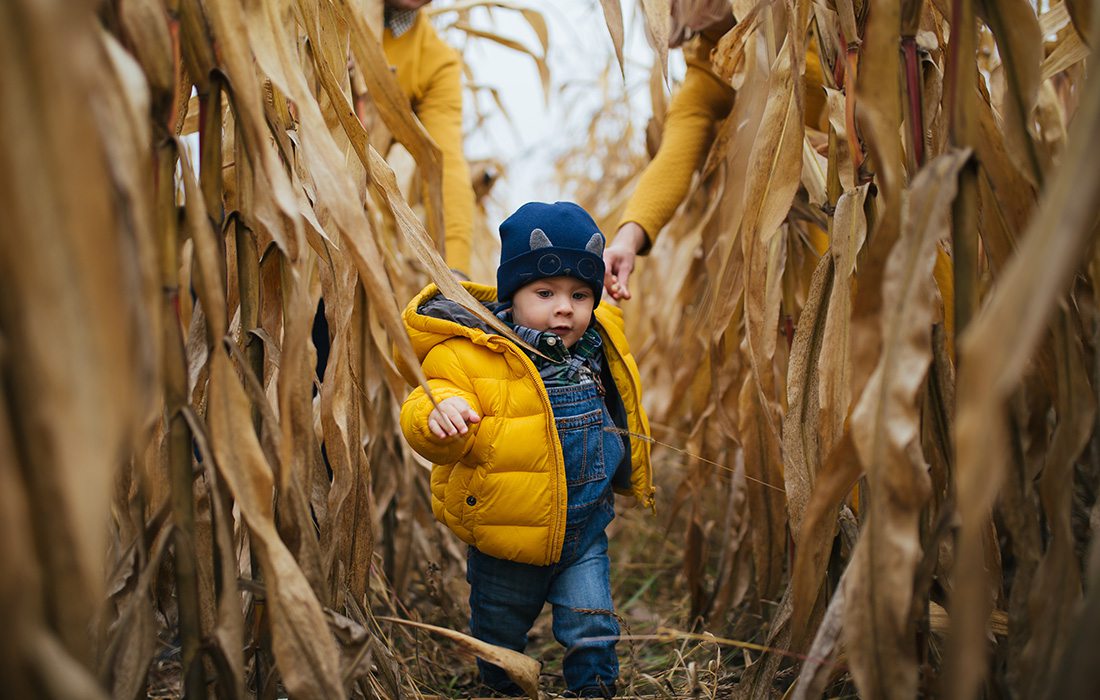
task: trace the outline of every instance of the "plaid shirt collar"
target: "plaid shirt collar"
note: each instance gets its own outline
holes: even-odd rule
[[[401,10],[393,9],[388,6],[384,8],[384,26],[390,30],[394,38],[398,38],[412,28],[416,20],[419,10]]]
[[[547,386],[577,383],[589,376],[598,383],[602,364],[602,339],[594,324],[589,327],[571,349],[566,348],[558,335],[550,331],[537,331],[513,322],[511,308],[496,313],[498,317],[517,333],[519,337],[547,357],[528,354]]]

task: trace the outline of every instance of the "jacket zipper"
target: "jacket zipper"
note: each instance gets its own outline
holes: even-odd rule
[[[565,472],[564,459],[554,419],[553,408],[544,384],[533,363],[525,354],[509,342],[506,347],[508,351],[520,359],[528,373],[529,377],[533,378],[545,411],[554,425],[552,432],[552,438],[556,463],[555,477],[558,495],[565,486]],[[560,539],[563,545],[564,537],[562,519],[560,509],[555,508],[553,531],[550,544],[551,548],[549,563],[553,563],[560,558],[561,546],[553,547]],[[555,550],[559,558],[555,560]]]
[[[653,471],[651,459],[647,459],[647,478],[645,500],[649,503],[643,503],[644,507],[648,507],[651,511],[656,512],[655,503],[653,496],[655,492],[653,484]],[[603,338],[605,347],[610,348],[614,353],[619,364],[626,370],[628,377],[630,377],[630,371],[619,349],[604,335]],[[632,377],[632,388],[636,398],[639,398],[638,404],[640,409],[640,387],[638,382],[634,382]],[[630,430],[629,417],[629,411],[625,411],[627,420],[627,429]],[[620,389],[620,401],[623,401]]]

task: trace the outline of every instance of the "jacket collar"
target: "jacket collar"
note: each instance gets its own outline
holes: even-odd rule
[[[442,297],[439,288],[433,283],[427,286],[409,302],[403,313],[403,319],[419,361],[424,359],[434,346],[456,336],[468,338],[476,344],[485,346],[497,352],[507,352],[511,350],[524,355],[515,345],[493,331],[488,330],[482,322],[461,306]],[[600,333],[610,349],[614,348],[616,353],[624,352],[617,344],[622,341],[621,313],[618,309],[601,304],[594,312],[600,329]],[[462,286],[477,300],[490,310],[502,308],[496,301],[496,287],[469,282],[462,282]],[[467,325],[458,321],[457,317],[444,313],[429,315],[421,314],[421,307],[436,298],[445,302],[440,308],[448,308],[458,315],[467,315],[476,320]],[[409,374],[406,378],[415,383]]]

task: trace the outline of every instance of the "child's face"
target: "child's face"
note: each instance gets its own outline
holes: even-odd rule
[[[561,276],[536,280],[520,288],[513,296],[513,318],[515,323],[539,331],[551,331],[562,337],[566,347],[570,348],[578,341],[590,324],[594,306],[594,292],[587,284],[573,277]]]

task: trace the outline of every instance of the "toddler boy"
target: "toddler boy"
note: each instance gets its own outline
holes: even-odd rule
[[[471,587],[471,633],[481,640],[521,652],[526,646],[527,634],[546,601],[553,605],[553,634],[567,650],[562,666],[569,693],[581,697],[613,696],[619,671],[615,646],[620,633],[611,598],[606,528],[614,516],[613,491],[635,496],[644,507],[653,507],[653,491],[648,441],[630,439],[629,433],[649,437],[637,368],[627,344],[620,309],[599,305],[604,279],[604,237],[590,216],[577,204],[531,202],[500,224],[502,248],[496,288],[464,282],[466,289],[545,357],[529,354],[429,285],[405,308],[404,319],[438,408],[418,386],[405,401],[401,414],[402,431],[415,450],[434,463],[431,480],[433,514],[470,545],[466,575]],[[519,695],[520,691],[500,668],[479,660],[482,682],[499,692]]]

